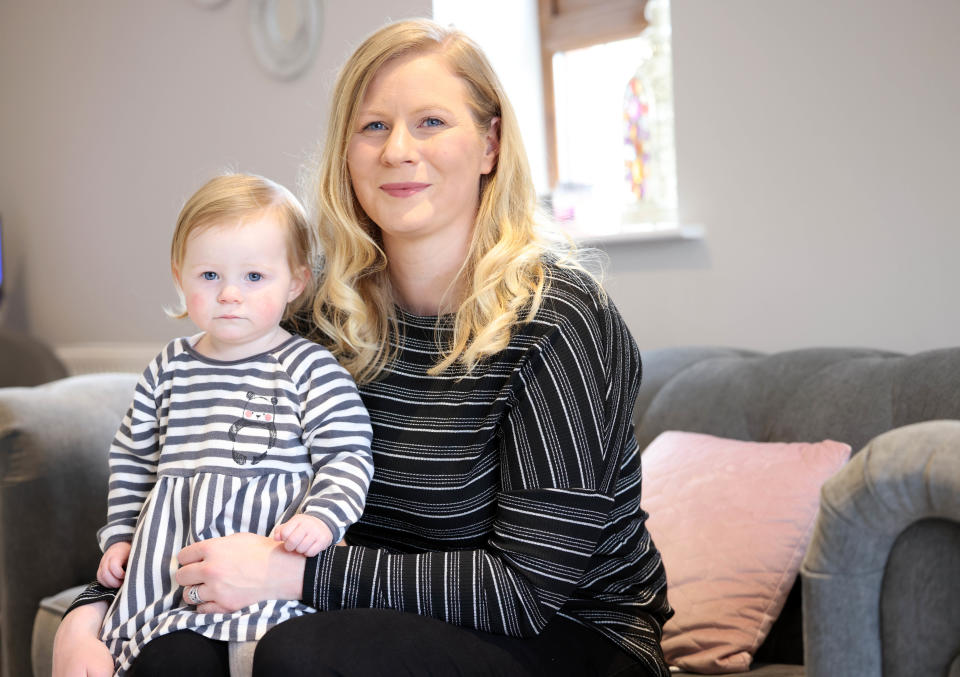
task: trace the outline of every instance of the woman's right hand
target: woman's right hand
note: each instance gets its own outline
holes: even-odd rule
[[[298,553],[285,551],[284,544],[268,537],[250,533],[236,533],[225,536],[212,538],[191,544],[178,552],[178,560],[181,566],[175,574],[176,583],[184,587],[198,586],[197,593],[204,602],[196,607],[199,613],[215,613],[232,612],[249,605],[270,599],[297,600],[301,595],[306,558]]]
[[[95,602],[78,607],[68,613],[62,620],[55,635],[53,653],[52,677],[110,677],[114,672],[114,660],[106,645],[99,638],[99,630],[107,610],[107,602]]]

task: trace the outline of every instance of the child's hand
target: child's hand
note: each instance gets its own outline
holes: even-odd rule
[[[97,579],[100,584],[112,588],[119,588],[125,575],[125,568],[131,549],[131,542],[117,542],[107,548],[102,557],[97,572]]]
[[[285,550],[291,552],[295,551],[309,557],[314,556],[331,545],[333,538],[329,529],[320,519],[304,514],[297,514],[286,522],[276,527],[273,532],[273,539],[283,541]]]

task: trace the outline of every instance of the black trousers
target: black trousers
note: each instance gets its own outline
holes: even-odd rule
[[[563,618],[554,618],[537,637],[523,639],[507,637],[459,627],[428,617],[382,609],[352,609],[306,615],[285,622],[270,630],[258,643],[254,659],[253,677],[467,677],[653,677],[634,658],[595,631]],[[131,677],[151,677],[163,675],[182,677],[229,675],[226,643],[207,639],[188,630],[159,637],[146,645],[130,671]]]

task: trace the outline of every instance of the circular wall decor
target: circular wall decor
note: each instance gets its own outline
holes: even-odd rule
[[[260,63],[272,76],[284,80],[292,80],[304,73],[313,62],[320,41],[322,29],[322,0],[249,0],[249,29],[255,52]]]

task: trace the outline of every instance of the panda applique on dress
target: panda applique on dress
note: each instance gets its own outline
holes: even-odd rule
[[[248,401],[240,418],[235,421],[229,429],[228,436],[233,444],[232,456],[234,461],[239,465],[245,465],[249,460],[252,466],[258,464],[275,445],[277,436],[276,425],[276,405],[279,398],[260,395],[247,391],[246,396]],[[252,432],[257,440],[265,432],[267,437],[265,450],[258,454],[247,454],[238,450],[238,437],[243,430],[246,438]],[[251,439],[245,439],[240,442],[246,445],[251,444]],[[256,433],[261,430],[261,434]]]

